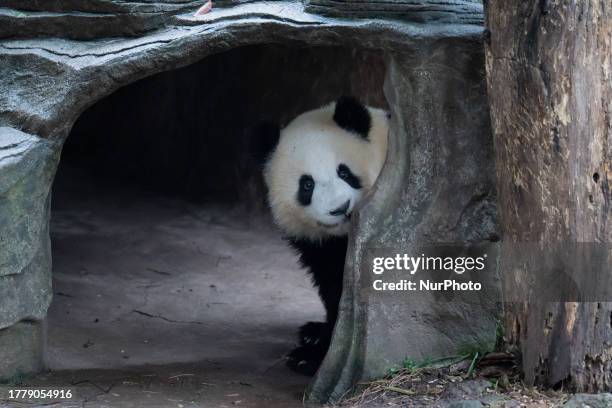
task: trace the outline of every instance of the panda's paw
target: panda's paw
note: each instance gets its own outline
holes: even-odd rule
[[[316,346],[322,343],[325,339],[329,330],[329,324],[321,322],[309,322],[300,327],[299,332],[299,344],[302,346]]]
[[[287,358],[287,365],[295,371],[307,375],[314,375],[318,369],[327,352],[330,343],[332,327],[330,324],[321,322],[309,322],[300,327],[298,336],[299,342],[299,346],[290,352]]]
[[[297,347],[288,354],[287,359],[287,365],[293,370],[302,374],[311,376],[315,374],[319,367],[326,353],[319,347],[310,345],[303,345]]]

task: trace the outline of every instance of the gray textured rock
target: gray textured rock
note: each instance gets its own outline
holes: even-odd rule
[[[57,151],[52,142],[9,128],[0,128],[0,232],[0,315],[0,328],[4,328],[23,319],[40,319],[44,317],[51,298],[51,272],[48,230],[49,214],[49,193],[55,170]]]
[[[439,18],[435,10],[407,16],[407,21],[375,19],[345,20],[306,13],[301,3],[288,2],[251,3],[214,11],[200,19],[193,18],[191,10],[176,14],[183,7],[197,7],[187,1],[161,2],[84,1],[54,1],[48,10],[45,2],[34,2],[28,12],[71,13],[120,13],[126,7],[138,7],[154,16],[167,7],[159,29],[139,37],[128,38],[115,36],[139,33],[143,25],[114,31],[118,20],[108,16],[110,28],[92,34],[87,27],[90,16],[79,14],[81,30],[66,31],[52,14],[41,19],[41,27],[28,29],[29,15],[19,16],[4,10],[5,19],[24,19],[25,33],[15,33],[15,22],[0,45],[0,124],[43,137],[47,142],[22,133],[17,137],[29,140],[31,148],[21,155],[28,158],[12,170],[1,173],[12,199],[0,201],[0,218],[8,228],[1,230],[10,253],[5,254],[4,278],[0,278],[0,328],[24,319],[42,319],[50,296],[47,195],[57,160],[54,145],[65,140],[73,123],[85,108],[122,86],[146,76],[191,64],[209,55],[249,44],[274,43],[355,47],[380,50],[389,54],[386,94],[394,116],[390,141],[390,156],[373,197],[357,217],[355,235],[348,254],[344,294],[332,348],[309,390],[310,399],[322,401],[339,396],[358,379],[376,377],[408,356],[416,359],[456,354],[462,347],[490,345],[494,340],[497,295],[493,290],[476,303],[443,303],[433,299],[396,305],[372,302],[360,296],[365,247],[382,246],[407,252],[419,243],[487,241],[497,236],[492,150],[484,83],[481,26],[464,24],[475,20],[460,17],[471,2],[449,1],[444,5],[448,18]],[[75,41],[69,38],[84,30],[90,41]],[[0,0],[0,7],[18,7],[19,1]],[[18,174],[25,175],[18,189],[8,182],[16,182]],[[18,217],[32,213],[35,217],[26,221]],[[27,201],[21,192],[30,189]],[[115,38],[97,38],[105,33]]]
[[[199,7],[203,2],[195,0],[186,0],[171,2],[156,3],[146,2],[107,2],[96,0],[79,1],[69,0],[46,2],[27,2],[16,0],[0,0],[0,38],[50,36],[58,35],[66,38],[81,39],[89,39],[106,37],[135,36],[160,28],[176,14]]]
[[[53,175],[53,167],[47,165],[49,157],[53,154],[52,143],[13,129],[4,127],[0,129],[0,196],[2,200],[2,210],[0,214],[0,230],[4,232],[0,239],[0,276],[19,273],[29,264],[39,248],[39,240],[42,232],[46,227],[46,203]],[[15,237],[15,240],[9,240],[8,237]]]
[[[499,293],[494,290],[485,292],[477,302],[447,302],[434,296],[395,303],[383,300],[365,299],[357,292],[370,269],[365,256],[366,248],[394,248],[397,253],[417,253],[419,244],[453,242],[484,242],[497,239],[493,153],[484,88],[483,57],[478,41],[438,40],[434,42],[423,41],[420,48],[413,53],[395,54],[390,64],[385,92],[395,120],[392,125],[387,163],[380,176],[374,196],[358,215],[355,241],[348,254],[344,288],[352,288],[352,293],[343,297],[340,308],[346,312],[337,327],[331,350],[325,361],[329,370],[319,372],[312,393],[320,395],[331,394],[346,387],[363,377],[382,376],[393,362],[401,361],[407,356],[417,361],[436,356],[451,356],[463,353],[467,345],[490,349],[494,345]],[[491,285],[496,288],[497,276],[490,275]]]
[[[137,1],[131,2],[88,0],[81,1],[67,0],[48,2],[25,2],[17,0],[0,0],[0,38],[55,36],[74,39],[91,39],[107,37],[138,36],[175,22],[180,14],[190,15],[205,2],[201,0],[180,0],[169,2],[157,2]],[[483,20],[482,2],[478,0],[429,0],[425,1],[409,0],[358,0],[348,1],[326,0],[306,0],[306,11],[313,13],[336,17],[381,18],[400,18],[404,20],[423,23],[482,24]],[[253,0],[220,0],[214,2],[214,8],[219,9],[249,3],[262,4]],[[295,0],[294,5],[301,8],[303,3]],[[268,0],[269,5],[278,0]],[[282,4],[287,2],[277,1]]]
[[[308,0],[306,10],[312,12],[335,17],[370,17],[374,16],[388,18],[399,18],[411,21],[433,23],[479,24],[483,24],[483,9],[481,0],[432,0],[428,1],[416,0],[351,0],[347,1],[331,0]]]
[[[33,257],[28,264],[18,273],[0,277],[0,328],[5,328],[23,320],[39,320],[45,317],[52,298],[51,263],[51,251],[47,224],[49,215],[49,202],[47,199],[44,203],[45,209],[45,215],[43,221],[45,225],[38,238],[38,242],[34,243],[37,247]],[[5,211],[4,207],[0,206],[0,211]]]
[[[24,375],[44,369],[45,365],[44,359],[45,341],[45,325],[44,321],[25,321],[14,325],[9,328],[4,329],[0,329],[0,372],[0,382],[11,382],[19,380],[20,376]]]
[[[476,400],[464,400],[462,401],[452,401],[448,403],[447,403],[446,407],[449,408],[479,408],[483,407],[483,405],[480,401]]]
[[[565,408],[607,408],[612,407],[612,394],[608,393],[602,393],[600,394],[577,394],[572,396],[563,406]]]

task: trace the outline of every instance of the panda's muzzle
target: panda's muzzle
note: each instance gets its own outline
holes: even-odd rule
[[[350,200],[347,200],[344,204],[334,210],[330,211],[329,214],[333,216],[336,216],[347,215],[347,212],[350,206]]]

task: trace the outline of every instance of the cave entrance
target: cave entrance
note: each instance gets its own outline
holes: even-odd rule
[[[73,382],[95,380],[97,385],[120,384],[123,401],[131,393],[149,391],[161,398],[184,400],[197,398],[214,406],[248,403],[252,406],[301,406],[302,393],[310,378],[292,372],[278,361],[295,346],[297,328],[307,321],[324,319],[323,307],[305,272],[297,267],[297,258],[284,243],[266,209],[260,169],[249,153],[251,131],[261,120],[284,124],[303,111],[317,107],[345,94],[355,95],[371,106],[385,106],[382,83],[385,73],[383,57],[376,52],[334,47],[308,47],[266,44],[239,48],[211,56],[190,66],[152,76],[123,87],[82,113],[66,142],[54,186],[51,228],[53,256],[54,299],[49,311],[48,360],[51,370],[68,373]]]

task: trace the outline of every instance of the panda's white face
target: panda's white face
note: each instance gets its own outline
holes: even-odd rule
[[[269,201],[275,221],[285,232],[294,237],[316,239],[331,235],[346,235],[350,229],[350,215],[377,178],[384,160],[388,127],[386,112],[380,110],[361,107],[369,119],[365,134],[360,135],[339,126],[334,117],[336,103],[302,114],[287,126],[281,133],[279,142],[266,164],[265,177],[269,192]]]
[[[305,224],[317,224],[308,226],[308,230],[313,232],[319,230],[322,234],[341,235],[348,233],[350,216],[355,206],[362,198],[362,179],[367,176],[366,171],[358,160],[351,159],[350,152],[337,150],[341,147],[332,143],[325,143],[331,140],[319,140],[318,145],[300,145],[299,138],[295,138],[294,143],[288,148],[292,151],[288,154],[294,156],[292,162],[296,164],[291,170],[292,176],[295,182],[293,187],[296,210],[292,216],[303,217]],[[314,139],[329,139],[331,135],[323,133],[319,136],[310,137]]]

